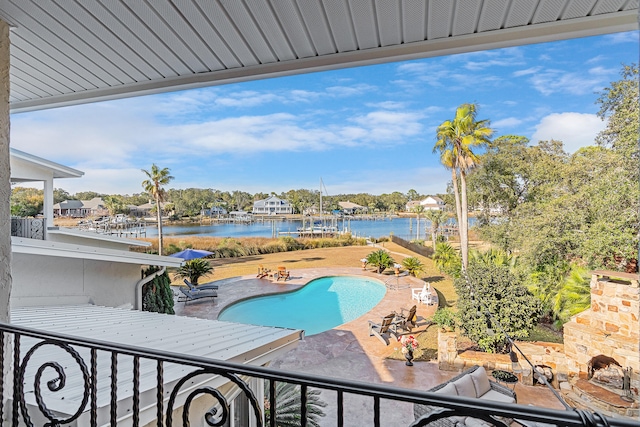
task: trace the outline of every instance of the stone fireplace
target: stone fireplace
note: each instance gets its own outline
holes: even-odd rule
[[[591,282],[591,308],[573,317],[571,321],[564,325],[564,348],[569,376],[573,378],[572,383],[574,395],[582,396],[587,405],[624,415],[636,414],[638,410],[638,388],[640,388],[640,299],[639,276],[635,274],[601,271],[593,271]],[[626,374],[630,391],[625,393],[623,389]],[[629,402],[624,394],[632,394]]]

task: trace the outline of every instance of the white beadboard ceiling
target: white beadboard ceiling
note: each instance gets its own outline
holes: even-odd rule
[[[638,29],[638,0],[0,0],[0,17],[11,25],[11,106],[13,112],[26,111],[145,94],[346,67],[451,54]]]

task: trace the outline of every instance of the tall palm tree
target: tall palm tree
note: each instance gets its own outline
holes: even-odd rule
[[[479,147],[489,144],[493,131],[489,126],[489,120],[476,120],[477,104],[463,104],[457,108],[454,119],[443,122],[437,129],[437,141],[434,147],[434,152],[439,152],[442,164],[447,168],[451,169],[454,192],[462,258],[462,268],[466,269],[468,265],[468,216],[467,197],[466,176],[470,169],[477,164],[479,157],[472,151],[472,147]]]
[[[420,216],[425,210],[424,206],[420,204],[413,208],[413,210],[416,214],[417,219],[416,232],[416,240],[420,240]]]
[[[151,170],[149,171],[142,169],[142,172],[146,174],[149,179],[142,181],[142,186],[146,192],[154,197],[156,204],[158,231],[159,246],[158,251],[159,255],[162,255],[163,242],[162,229],[162,210],[161,203],[164,201],[165,193],[163,186],[167,185],[174,177],[170,175],[170,171],[169,168],[160,169],[156,164],[152,164]]]
[[[440,226],[447,218],[447,214],[443,211],[439,209],[429,209],[425,214],[426,219],[429,219],[431,223],[431,229],[432,245],[434,252],[436,248],[436,243],[438,230]]]

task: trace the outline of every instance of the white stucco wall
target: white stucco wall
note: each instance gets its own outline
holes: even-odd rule
[[[91,260],[44,256],[14,253],[11,265],[13,277],[13,291],[11,297],[11,305],[15,307],[30,306],[90,303],[98,305],[114,307],[135,303],[135,285],[141,278],[141,265]]]

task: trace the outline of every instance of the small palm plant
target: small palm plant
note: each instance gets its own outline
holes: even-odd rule
[[[277,382],[275,387],[276,403],[275,409],[276,413],[275,417],[276,425],[280,427],[299,427],[301,424],[301,395],[300,386],[288,383]],[[320,427],[320,418],[326,416],[321,408],[326,407],[327,403],[320,399],[320,390],[307,390],[307,426],[316,427]],[[269,420],[271,408],[269,406],[269,391],[268,382],[265,380],[265,420],[267,424]]]
[[[367,263],[373,266],[377,267],[377,272],[380,274],[387,268],[391,267],[396,263],[386,250],[381,249],[371,253],[366,257]]]
[[[193,285],[197,285],[199,278],[208,274],[212,272],[214,268],[208,263],[210,262],[200,258],[188,260],[176,271],[176,275],[181,278],[187,278]]]
[[[408,257],[402,260],[402,265],[408,272],[411,276],[417,277],[420,273],[424,272],[425,267],[419,259],[415,257]]]
[[[447,243],[442,242],[436,244],[436,249],[433,256],[433,261],[439,270],[452,276],[457,277],[461,275],[461,259],[457,250]]]

